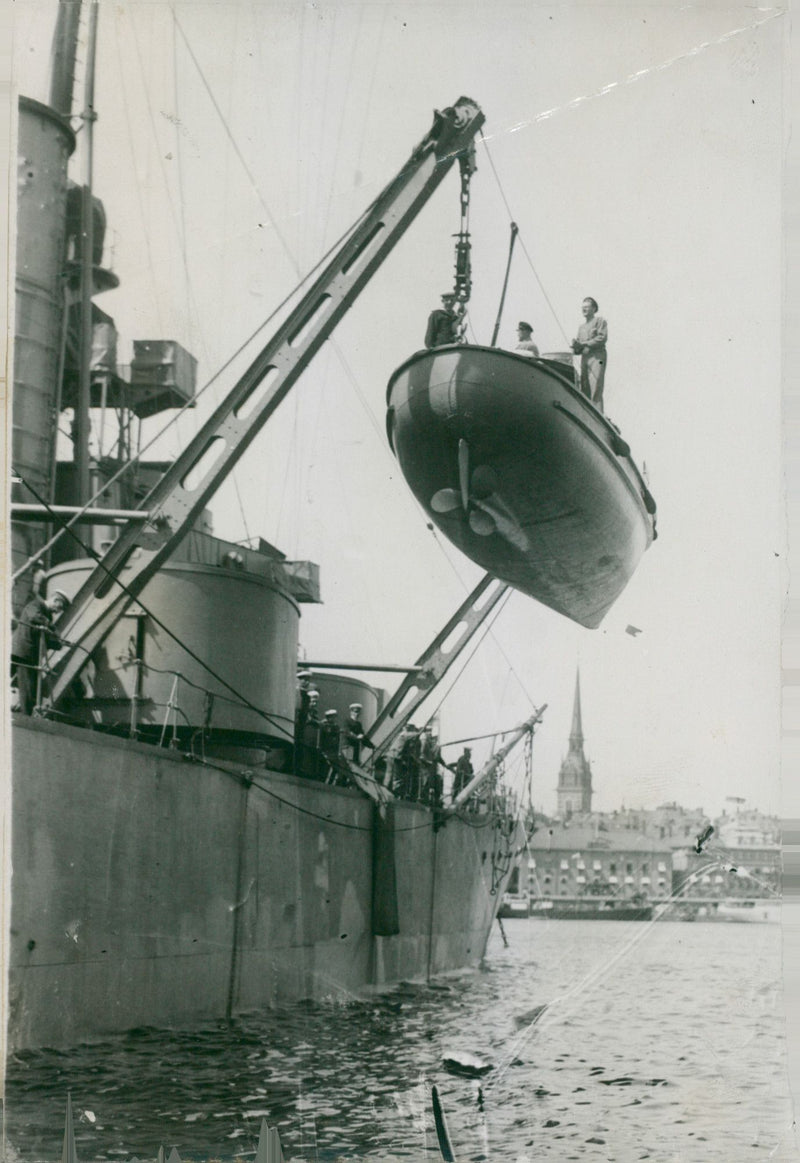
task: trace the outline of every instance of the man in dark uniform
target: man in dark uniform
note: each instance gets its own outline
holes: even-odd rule
[[[371,742],[365,738],[365,730],[360,718],[362,704],[354,703],[349,706],[349,717],[345,727],[345,736],[347,745],[351,748],[351,756],[354,763],[359,764],[362,747],[375,748]]]
[[[430,349],[458,342],[458,316],[455,310],[455,294],[447,293],[441,296],[442,308],[433,310],[429,315],[425,338],[425,347]]]
[[[326,783],[336,783],[339,769],[339,756],[341,736],[341,730],[336,720],[337,712],[334,708],[326,711],[320,730],[320,749],[327,764]]]
[[[421,786],[420,775],[420,760],[421,744],[418,727],[409,723],[407,735],[402,746],[400,757],[404,772],[405,798],[414,801],[418,801],[420,797]]]
[[[294,766],[295,774],[299,774],[305,766],[304,741],[305,735],[305,729],[309,711],[312,671],[303,670],[298,672],[298,688],[295,717],[295,733]]]
[[[468,784],[473,777],[474,771],[471,761],[471,748],[465,747],[463,752],[457,761],[455,767],[455,776],[452,791],[452,799],[455,800],[460,793]]]
[[[319,750],[321,723],[319,717],[319,692],[311,687],[308,694],[308,706],[300,742],[301,748],[301,774],[307,775],[313,778],[324,778],[326,772],[323,768]]]
[[[36,703],[38,670],[40,655],[40,644],[43,636],[47,648],[55,648],[61,645],[60,639],[52,630],[53,623],[60,615],[69,603],[65,593],[56,590],[48,601],[32,591],[21,613],[13,633],[11,655],[13,673],[16,679],[20,712],[30,716]]]
[[[442,807],[443,779],[438,767],[444,763],[438,743],[437,737],[432,731],[430,727],[426,727],[423,732],[420,747],[420,759],[422,771],[422,799],[432,807]]]

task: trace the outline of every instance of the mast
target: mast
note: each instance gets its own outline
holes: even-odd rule
[[[73,96],[75,65],[80,16],[81,0],[60,0],[56,27],[51,48],[49,105],[57,112],[66,118],[71,117]]]
[[[93,215],[93,127],[96,116],[94,109],[94,84],[97,22],[99,6],[96,0],[91,0],[89,11],[88,40],[83,113],[84,183],[82,188],[81,215],[80,330],[80,356],[78,393],[75,407],[73,436],[76,473],[76,500],[80,506],[90,498],[90,476],[89,453],[91,390],[93,270],[94,248]]]
[[[520,740],[528,734],[532,734],[547,708],[546,704],[534,712],[526,721],[513,731],[509,739],[490,760],[459,793],[452,803],[445,810],[448,815],[459,810],[472,796],[477,790],[493,776],[505,758],[510,753]]]

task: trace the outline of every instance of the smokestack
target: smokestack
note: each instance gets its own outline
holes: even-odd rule
[[[56,27],[52,43],[51,56],[50,106],[65,118],[71,116],[77,43],[78,37],[81,5],[80,0],[60,0]]]

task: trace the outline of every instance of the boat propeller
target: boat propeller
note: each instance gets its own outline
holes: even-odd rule
[[[447,487],[437,490],[430,502],[432,511],[443,514],[456,511],[460,508],[466,516],[471,530],[477,535],[484,537],[497,533],[513,544],[524,553],[529,547],[528,539],[512,513],[498,495],[498,479],[494,470],[487,465],[480,465],[470,472],[470,452],[468,442],[461,437],[458,448],[459,488]]]

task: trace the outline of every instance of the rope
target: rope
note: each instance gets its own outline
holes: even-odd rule
[[[137,603],[159,628],[163,630],[171,639],[218,682],[231,692],[243,705],[265,719],[290,739],[294,738],[276,720],[274,716],[253,704],[242,695],[184,642],[142,602],[141,596],[134,595],[118,576],[111,573],[92,547],[83,542],[72,529],[65,529],[73,539],[107,576],[119,586],[121,590]],[[30,491],[39,503],[43,505],[56,522],[64,524],[58,514],[54,513],[48,503],[14,470],[15,474]]]
[[[520,244],[541,292],[566,343],[570,342],[552,303],[537,272],[520,231],[519,236]],[[485,137],[481,129],[480,135],[493,173],[495,177],[503,202],[513,224],[517,221],[511,209],[493,160]]]

